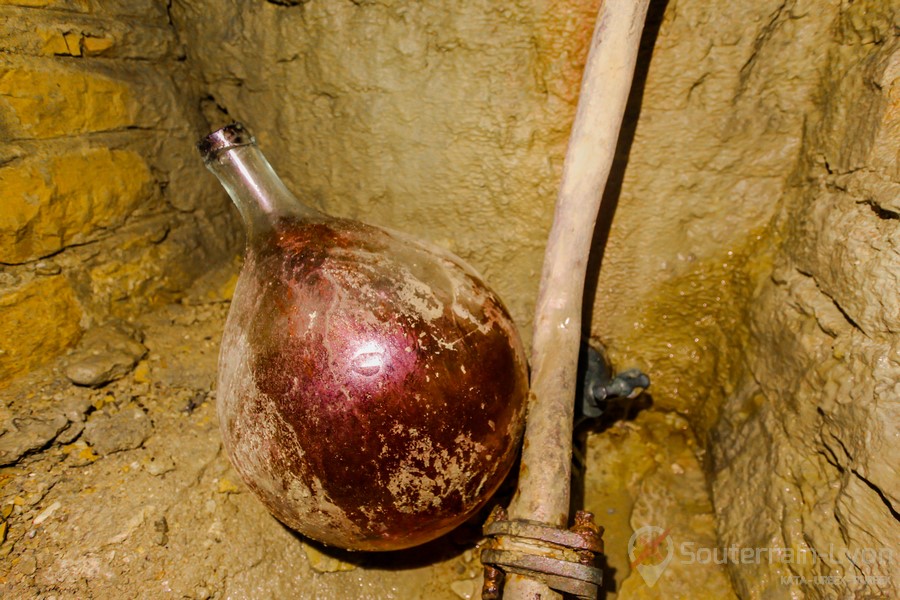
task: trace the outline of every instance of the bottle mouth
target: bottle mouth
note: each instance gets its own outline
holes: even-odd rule
[[[211,133],[204,137],[197,143],[197,147],[205,162],[209,162],[213,160],[224,151],[237,147],[251,145],[255,143],[255,139],[246,129],[241,123],[235,122]]]

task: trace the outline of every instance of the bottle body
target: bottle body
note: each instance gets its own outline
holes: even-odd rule
[[[220,355],[217,408],[224,444],[236,470],[275,516],[304,535],[330,545],[359,550],[392,550],[424,543],[459,525],[485,504],[512,467],[524,425],[527,373],[523,348],[507,311],[474,271],[445,251],[377,227],[300,210],[298,215],[279,208],[248,239],[245,261],[228,316]]]

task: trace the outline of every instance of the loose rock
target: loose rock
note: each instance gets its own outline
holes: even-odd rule
[[[303,549],[309,562],[310,567],[315,571],[321,573],[330,573],[344,571],[350,571],[356,569],[356,565],[341,560],[330,555],[326,554],[313,546],[308,544],[304,544]]]
[[[29,576],[34,574],[36,570],[37,566],[36,560],[33,556],[29,555],[24,555],[16,566],[16,570],[20,573]]]
[[[10,429],[0,437],[0,467],[14,463],[26,454],[43,447],[53,440],[68,425],[68,420],[62,413],[45,417],[25,417],[12,419]]]
[[[57,443],[65,445],[72,442],[80,436],[84,429],[84,425],[83,421],[77,421],[75,422],[69,422],[68,424],[56,438]]]
[[[476,590],[477,586],[475,580],[459,580],[451,583],[450,588],[458,597],[464,600],[470,600],[475,597]]]
[[[84,419],[86,414],[91,407],[92,403],[90,397],[80,395],[70,396],[61,402],[60,409],[69,422],[67,426],[62,430],[56,438],[56,442],[60,444],[69,444],[78,438],[84,430]]]
[[[84,432],[84,438],[98,454],[105,455],[120,451],[139,448],[151,433],[151,421],[139,408],[127,408],[111,416],[104,413],[95,414],[86,424]]]
[[[65,373],[72,382],[78,385],[97,387],[120,378],[132,370],[137,362],[147,353],[147,349],[137,338],[138,334],[123,324],[110,324],[102,327],[89,330],[83,337],[77,349],[70,357]]]
[[[78,394],[67,397],[60,403],[60,409],[70,422],[82,422],[86,413],[92,408],[92,399],[87,395]]]

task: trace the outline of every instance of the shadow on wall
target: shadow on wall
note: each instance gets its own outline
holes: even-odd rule
[[[629,157],[641,111],[641,107],[653,52],[669,0],[658,0],[650,3],[642,36],[632,85],[619,135],[614,159],[603,196],[602,202],[596,222],[592,244],[592,249],[587,268],[582,319],[583,327],[589,336],[597,292],[602,261],[611,226],[622,189]]]

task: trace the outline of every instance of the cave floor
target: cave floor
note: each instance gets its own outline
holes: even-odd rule
[[[7,464],[0,471],[0,598],[183,598],[464,599],[480,597],[479,529],[485,513],[444,538],[410,551],[380,554],[353,554],[320,547],[290,532],[268,514],[237,477],[223,451],[216,422],[214,385],[219,340],[227,310],[232,269],[201,283],[181,302],[149,312],[135,322],[149,353],[122,378],[98,388],[74,386],[65,375],[66,357],[15,381],[0,393],[0,454]],[[652,523],[711,546],[715,541],[715,524],[697,447],[683,418],[646,409],[632,419],[586,435],[582,450],[588,466],[583,485],[584,505],[605,528],[607,598],[734,597],[722,567],[671,562],[656,585],[650,587],[630,570],[626,544],[634,529]]]

